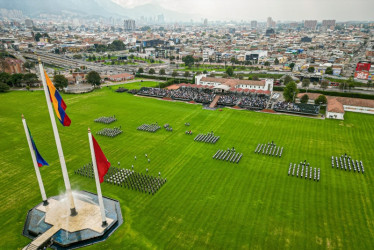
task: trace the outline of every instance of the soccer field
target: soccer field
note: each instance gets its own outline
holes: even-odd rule
[[[104,183],[102,187],[103,195],[119,200],[125,222],[107,241],[88,247],[92,249],[298,249],[374,249],[374,169],[374,116],[346,112],[345,121],[328,120],[227,109],[220,111],[203,110],[201,105],[173,102],[135,96],[125,93],[115,93],[113,88],[105,88],[88,94],[76,95],[63,95],[72,123],[70,127],[64,127],[57,121],[68,170],[73,189],[96,192],[94,180],[73,174],[75,170],[91,161],[87,132],[89,126],[94,133],[105,127],[122,126],[123,133],[115,138],[95,136],[111,164],[129,169],[133,163],[135,171],[145,173],[147,167],[150,175],[157,176],[159,171],[168,180],[154,196]],[[12,92],[0,95],[0,201],[0,249],[20,249],[32,241],[21,234],[28,210],[42,202],[20,115],[24,114],[39,151],[50,165],[40,168],[47,196],[54,196],[64,192],[64,185],[51,125],[43,91],[30,92]],[[320,182],[288,176],[289,162],[297,163],[305,160],[322,171]],[[338,156],[345,153],[364,162],[365,174],[333,169],[331,165],[331,155]],[[236,151],[244,154],[242,160],[237,164],[212,159],[215,151],[235,147]],[[282,158],[255,154],[256,144],[272,142],[284,147]],[[154,134],[135,129],[142,124],[155,122],[161,125],[168,123],[174,128],[172,133],[162,128]],[[193,138],[199,133],[206,133],[212,131],[222,138],[215,144],[194,142]],[[118,120],[108,125],[92,122],[96,117],[115,115]],[[192,130],[195,135],[185,135],[185,130]],[[152,160],[148,164],[145,154]],[[190,123],[191,127],[184,127],[186,122]]]

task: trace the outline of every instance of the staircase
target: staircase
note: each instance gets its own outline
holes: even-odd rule
[[[209,106],[209,108],[215,108],[220,97],[220,95],[216,95],[215,97]]]
[[[41,249],[44,244],[58,231],[61,229],[55,225],[48,230],[34,239],[31,243],[24,247],[23,250],[36,250]]]

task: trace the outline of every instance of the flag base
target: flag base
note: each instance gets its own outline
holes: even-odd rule
[[[43,206],[45,206],[49,205],[48,200],[44,200],[43,202]]]
[[[104,241],[123,223],[123,219],[119,202],[115,200],[105,197],[103,199],[106,212],[106,226],[102,220],[97,195],[86,191],[74,192],[75,205],[79,208],[79,213],[74,216],[69,216],[71,213],[68,203],[63,195],[51,197],[47,200],[48,205],[44,205],[44,202],[29,210],[23,230],[23,235],[33,240],[32,245],[39,247],[49,247],[53,249],[73,249],[82,247]]]
[[[72,208],[70,209],[71,213],[70,211],[70,216],[76,216],[78,214],[75,208]]]

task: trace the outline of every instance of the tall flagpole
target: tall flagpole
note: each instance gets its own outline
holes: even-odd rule
[[[42,179],[40,173],[39,166],[38,166],[36,158],[34,149],[33,148],[29,132],[27,127],[26,120],[25,121],[23,114],[22,117],[22,121],[24,128],[30,151],[32,159],[36,174],[40,190],[44,206],[48,205],[48,203],[44,187]]]
[[[105,213],[104,205],[102,196],[100,183],[99,179],[97,166],[95,153],[93,144],[92,135],[90,130],[88,127],[88,134],[90,147],[92,160],[95,178],[96,188],[97,186],[98,199],[101,213],[102,221],[102,225],[103,227],[107,226],[106,218]]]
[[[51,121],[58,152],[60,162],[64,181],[66,189],[66,193],[70,204],[71,216],[73,216],[77,215],[77,212],[75,208],[74,200],[72,192],[68,174],[65,161],[63,152],[59,135],[53,111],[48,89],[47,87],[46,80],[44,73],[44,70],[40,59],[38,56],[40,74],[41,76],[44,90],[48,108]]]

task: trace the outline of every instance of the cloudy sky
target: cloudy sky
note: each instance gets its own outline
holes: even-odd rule
[[[111,0],[128,8],[139,6],[145,4],[156,4],[166,9],[190,14],[195,16],[205,17],[211,20],[228,20],[232,19],[239,20],[265,20],[269,16],[276,20],[294,20],[298,21],[308,19],[315,19],[319,20],[326,19],[335,19],[339,21],[356,20],[364,21],[369,20],[374,20],[374,0]]]

